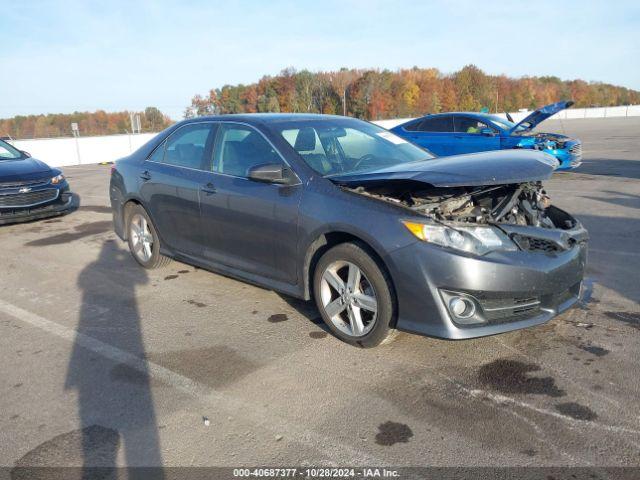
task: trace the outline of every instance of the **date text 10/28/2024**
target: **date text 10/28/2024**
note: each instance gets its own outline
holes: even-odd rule
[[[233,477],[266,478],[283,478],[290,477],[313,478],[360,478],[364,479],[377,478],[399,478],[399,472],[393,469],[369,467],[359,468],[310,468],[239,468],[233,470]]]

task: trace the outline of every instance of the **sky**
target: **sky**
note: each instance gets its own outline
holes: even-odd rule
[[[417,67],[436,67],[446,74],[473,63],[488,73],[513,76],[554,75],[566,80],[578,78],[640,89],[640,3],[636,1],[480,1],[352,0],[188,1],[78,1],[0,0],[0,119],[20,114],[136,110],[155,105],[174,119],[179,119],[193,96],[227,84],[252,83],[264,75],[274,75],[288,67],[318,71],[343,67],[390,69]]]

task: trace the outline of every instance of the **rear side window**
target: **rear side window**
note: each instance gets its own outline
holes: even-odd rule
[[[403,127],[404,130],[409,131],[419,131],[420,127],[421,123],[422,125],[422,120],[418,120],[420,121],[415,121]]]
[[[212,137],[213,127],[210,123],[189,124],[174,132],[165,142],[166,146],[164,152],[163,163],[171,165],[196,169],[206,169],[208,163],[205,157],[205,153]]]
[[[454,124],[455,132],[457,133],[480,134],[483,129],[491,129],[486,123],[469,117],[454,117]]]
[[[422,121],[417,128],[418,131],[425,132],[453,132],[453,120],[451,116],[437,116],[435,117],[427,118]]]
[[[251,127],[235,124],[221,124],[218,133],[214,153],[213,171],[219,173],[246,178],[250,169],[256,166],[265,164],[282,163],[282,159],[268,141],[258,132]]]

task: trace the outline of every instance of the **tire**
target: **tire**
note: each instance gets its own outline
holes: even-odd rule
[[[160,241],[156,229],[144,208],[140,205],[136,204],[126,210],[126,222],[128,245],[133,258],[142,266],[147,269],[152,269],[163,268],[173,261],[170,257],[160,254]],[[145,232],[146,241],[140,241],[140,232]]]
[[[367,250],[366,246],[358,242],[350,242],[336,245],[322,255],[315,268],[313,282],[314,297],[319,311],[324,321],[335,336],[347,343],[365,348],[374,347],[391,340],[396,332],[392,327],[397,310],[393,284],[387,272]]]

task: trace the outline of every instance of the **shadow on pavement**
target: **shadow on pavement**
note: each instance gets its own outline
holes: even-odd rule
[[[640,233],[640,219],[619,217],[609,217],[593,215],[576,215],[590,233],[589,254],[587,264],[587,276],[592,277],[600,284],[635,302],[640,304],[640,283],[629,280],[637,277],[637,272],[640,267],[640,252],[630,247],[630,239],[637,238]]]
[[[161,466],[162,461],[151,389],[151,380],[145,360],[146,356],[141,329],[141,321],[136,299],[136,287],[148,283],[146,271],[135,264],[128,253],[111,242],[105,242],[96,261],[88,265],[79,276],[78,285],[82,292],[82,303],[76,338],[69,364],[65,388],[77,390],[78,411],[82,428],[79,432],[84,470],[83,478],[92,478],[91,467],[115,467],[119,448],[122,447],[123,461],[126,466]],[[96,348],[86,349],[93,339],[115,348],[100,356],[95,353]],[[141,362],[118,361],[119,350],[135,355]],[[162,472],[156,470],[154,478],[162,478]],[[133,469],[129,474],[129,479],[137,475]]]
[[[633,179],[640,179],[640,160],[601,159],[588,159],[583,161],[582,165],[573,171],[583,174],[604,176],[621,177]]]

